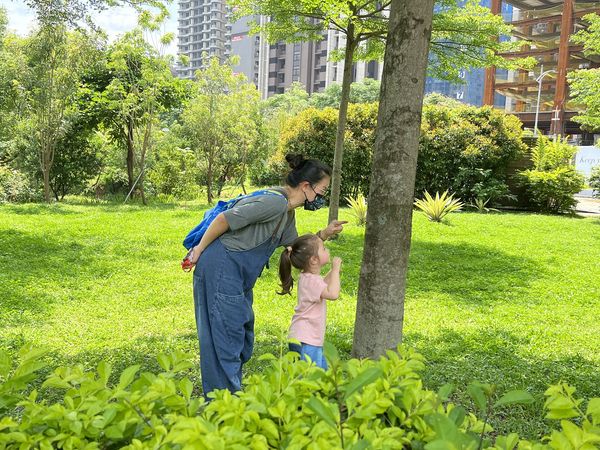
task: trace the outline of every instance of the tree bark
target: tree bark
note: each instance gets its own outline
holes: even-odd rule
[[[347,31],[341,96],[338,119],[332,174],[330,202],[329,205],[329,217],[328,222],[338,219],[341,184],[341,175],[344,144],[345,131],[347,119],[347,114],[350,92],[350,88],[352,81],[352,72],[354,52],[357,44],[355,40],[354,31],[354,25],[350,23]]]
[[[126,162],[127,166],[128,184],[128,192],[132,189],[135,181],[134,176],[134,159],[135,154],[134,143],[134,128],[133,119],[129,118],[127,122],[127,155]]]
[[[376,358],[401,343],[404,309],[404,301],[410,246],[414,190],[423,97],[434,0],[392,0],[391,4],[388,36],[386,47],[370,188],[364,249],[360,276],[353,350],[353,356]]]

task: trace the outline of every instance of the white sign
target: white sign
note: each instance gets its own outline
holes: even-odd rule
[[[591,175],[592,168],[596,166],[600,165],[600,148],[593,146],[579,146],[577,152],[575,156],[575,166],[577,170],[585,176],[588,177]]]

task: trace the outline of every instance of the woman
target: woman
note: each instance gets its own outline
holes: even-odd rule
[[[196,321],[200,346],[202,383],[205,396],[213,390],[226,388],[233,392],[241,390],[242,366],[252,355],[254,339],[253,287],[262,270],[277,247],[291,245],[298,236],[295,224],[294,209],[301,206],[313,212],[323,206],[331,175],[331,168],[317,160],[305,159],[299,155],[287,155],[286,159],[292,169],[287,177],[285,186],[273,189],[272,195],[261,195],[242,199],[232,208],[219,214],[210,225],[198,245],[193,248],[189,258],[196,267],[194,274],[194,297]],[[326,228],[316,233],[323,241],[342,231],[344,221],[334,221]]]

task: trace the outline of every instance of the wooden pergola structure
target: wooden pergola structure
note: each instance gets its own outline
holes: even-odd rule
[[[570,38],[573,34],[584,26],[581,19],[585,14],[600,13],[600,0],[492,0],[491,11],[496,14],[500,13],[503,3],[511,4],[514,8],[513,18],[509,21],[514,27],[514,35],[528,43],[518,51],[504,54],[505,58],[533,56],[538,60],[538,66],[530,71],[510,72],[503,80],[494,67],[486,69],[484,89],[484,104],[493,106],[495,93],[499,93],[507,98],[507,111],[516,115],[521,119],[526,127],[533,128],[536,114],[538,94],[540,94],[538,129],[553,134],[581,134],[578,124],[569,120],[577,113],[578,107],[569,101],[568,93],[567,74],[571,70],[600,67],[600,58],[589,58],[584,55],[582,47],[573,43]],[[541,85],[536,80],[542,72],[549,72],[542,78]]]

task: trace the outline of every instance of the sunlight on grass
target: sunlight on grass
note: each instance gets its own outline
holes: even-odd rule
[[[415,214],[404,329],[405,343],[418,349],[429,361],[424,377],[428,387],[435,388],[449,381],[458,385],[461,399],[468,380],[497,383],[501,389],[527,389],[539,399],[535,405],[517,410],[511,417],[492,418],[497,431],[512,430],[530,437],[546,426],[541,419],[541,395],[547,385],[563,379],[576,387],[581,397],[600,396],[600,226],[599,220],[525,214],[495,214],[457,213],[449,217],[446,224],[430,223],[422,214]],[[135,362],[150,370],[158,370],[154,356],[162,351],[182,350],[198,356],[191,288],[192,276],[181,271],[179,263],[185,252],[180,242],[191,227],[197,223],[205,207],[199,203],[142,206],[111,203],[90,204],[72,199],[69,204],[0,206],[0,344],[13,351],[26,341],[52,348],[53,364],[79,363],[91,368],[101,359],[109,359],[119,369]],[[351,348],[364,228],[349,224],[339,240],[327,244],[332,254],[343,257],[342,297],[329,305],[328,338],[348,357]],[[256,334],[255,356],[268,352],[280,353],[296,298],[277,295],[276,262],[279,250],[255,288]],[[327,210],[314,213],[298,211],[299,232],[316,231],[325,226]],[[259,371],[264,363],[254,357],[246,368],[251,372]],[[192,370],[189,375],[198,386],[199,371]],[[342,210],[341,219],[351,219],[348,210]]]

